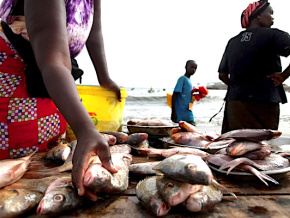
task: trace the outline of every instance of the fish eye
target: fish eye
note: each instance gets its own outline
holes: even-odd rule
[[[188,163],[186,167],[190,170],[196,170],[196,165],[195,165],[191,163],[189,163],[189,165]]]
[[[64,200],[64,196],[60,194],[58,194],[53,197],[53,201],[59,203],[57,202],[62,202]]]
[[[174,184],[172,183],[167,183],[166,186],[168,188],[173,188],[174,186]]]

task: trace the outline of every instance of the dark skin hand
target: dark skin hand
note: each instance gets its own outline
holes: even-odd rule
[[[268,76],[268,78],[271,78],[275,85],[276,86],[280,85],[289,77],[290,73],[290,65],[281,73],[275,73],[271,75]]]
[[[106,59],[103,38],[101,28],[101,1],[99,0],[95,1],[94,10],[94,19],[93,26],[86,44],[87,49],[96,71],[99,82],[101,86],[109,89],[113,91],[116,95],[119,102],[121,102],[121,98],[120,89],[118,85],[113,81],[109,77]]]
[[[36,58],[37,64],[42,74],[44,82],[50,96],[65,118],[72,128],[77,138],[78,142],[73,157],[73,162],[72,177],[73,183],[80,196],[83,195],[93,200],[97,200],[97,195],[83,185],[84,173],[88,166],[90,157],[97,154],[100,158],[104,167],[112,173],[116,173],[117,169],[113,166],[108,144],[96,129],[80,99],[73,79],[71,75],[71,65],[66,26],[66,11],[64,1],[54,0],[24,0],[24,12],[27,29],[31,44]],[[98,0],[96,0],[96,5],[100,5]],[[41,9],[45,8],[45,14]],[[109,85],[109,87],[115,87],[115,85]]]
[[[228,85],[230,81],[228,74],[224,73],[219,73],[219,78],[224,84]]]

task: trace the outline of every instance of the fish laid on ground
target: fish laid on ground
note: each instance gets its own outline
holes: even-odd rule
[[[36,206],[41,200],[46,190],[50,183],[60,177],[56,176],[53,176],[40,179],[21,179],[14,183],[1,189],[0,190],[0,217],[14,217],[19,216],[27,212]]]
[[[259,169],[264,171],[273,170],[283,169],[284,168],[289,167],[289,160],[285,158],[278,154],[271,154],[271,155],[261,160],[251,160],[247,158],[243,157],[234,159],[231,161],[225,164],[220,167],[221,171],[223,169],[229,168],[228,173],[233,169],[242,164],[245,164],[253,166]]]
[[[71,176],[66,176],[68,177],[64,177],[58,178],[52,182],[51,182],[37,208],[37,213],[43,215],[57,215],[62,213],[76,208],[82,205],[83,201],[83,198],[78,195],[72,184],[72,181]]]
[[[130,125],[149,126],[171,126],[173,125],[168,122],[164,121],[163,121],[159,119],[132,119],[128,121],[127,124]]]
[[[250,141],[257,142],[261,141],[265,141],[277,138],[283,133],[281,132],[276,130],[256,129],[239,129],[237,130],[233,130],[225,133],[221,135],[215,139],[213,140],[215,141],[224,139],[233,138],[237,140]]]
[[[108,143],[110,146],[115,145],[117,141],[116,137],[115,136],[103,133],[100,133],[105,139]]]
[[[46,155],[46,159],[57,161],[66,161],[71,151],[71,148],[69,143],[64,143],[64,141],[59,141],[61,142],[54,147],[49,150]]]
[[[129,167],[129,172],[133,174],[140,175],[155,175],[156,173],[156,171],[152,169],[162,161],[152,161],[154,162],[149,162],[141,163],[131,164]]]
[[[129,134],[127,141],[128,144],[133,145],[138,145],[142,142],[148,139],[148,134],[146,133],[134,133],[130,135]]]
[[[215,205],[221,202],[223,195],[221,191],[213,185],[209,185],[211,186],[203,186],[200,190],[195,193],[191,194],[190,195],[183,204],[186,208],[188,210],[191,212],[205,212],[209,211],[215,207]]]
[[[202,185],[193,185],[188,183],[182,182],[163,176],[158,176],[156,182],[157,188],[159,192],[165,201],[166,200],[169,204],[171,206],[175,206],[185,201],[189,196],[189,195],[198,191],[202,188]]]
[[[268,147],[264,147],[262,148],[254,151],[248,152],[247,153],[243,155],[243,157],[253,160],[262,160],[271,155],[271,151],[270,149],[272,148]]]
[[[132,157],[130,154],[120,153],[112,153],[111,157],[114,165],[119,171],[116,173],[112,174],[106,169],[102,167],[100,162],[92,163],[91,162],[84,176],[84,186],[88,187],[97,193],[99,192],[108,193],[119,193],[124,191],[128,188],[129,178],[128,176],[129,172],[129,166],[131,163]]]
[[[242,171],[252,172],[250,173],[252,173],[259,178],[262,182],[268,186],[268,183],[264,180],[267,180],[273,182],[274,184],[278,184],[278,182],[274,179],[267,175],[257,170],[253,167],[251,165],[241,164],[235,168]],[[212,155],[207,159],[208,163],[214,166],[219,167],[224,167],[228,165],[228,163],[235,160],[234,158],[229,156],[225,154],[214,154],[216,155]],[[252,160],[246,159],[249,161],[251,161]],[[259,167],[258,164],[257,166]]]
[[[187,132],[197,133],[198,134],[203,135],[203,132],[198,129],[198,128],[191,124],[185,121],[180,121],[179,123],[179,127]]]
[[[194,155],[199,156],[203,159],[205,159],[211,155],[211,154],[208,153],[199,149],[182,147],[175,147],[173,148],[168,149],[164,149],[146,148],[138,149],[141,153],[141,151],[150,157],[157,156],[167,158],[177,154],[188,155]]]
[[[266,148],[270,150],[271,146],[263,142],[242,141],[235,141],[228,145],[228,146],[226,150],[227,154],[231,156],[241,156],[247,153],[248,152],[254,151],[262,148]]]
[[[111,153],[129,153],[127,154],[131,153],[131,147],[127,144],[117,144],[109,147]]]
[[[106,132],[101,132],[103,133],[115,136],[117,140],[118,143],[121,144],[125,143],[126,142],[128,138],[128,134],[122,132],[110,131],[104,131]]]
[[[13,183],[20,179],[24,174],[27,170],[27,168],[30,162],[31,157],[34,155],[37,150],[26,156],[21,158],[13,159],[9,159],[1,160],[0,163],[0,188],[4,187]]]
[[[195,184],[208,185],[212,183],[213,177],[212,173],[210,169],[206,163],[201,159],[201,157],[194,155],[174,155],[172,156],[167,158],[162,161],[155,167],[153,169],[162,173],[166,176],[170,178],[175,179],[179,181],[189,183],[195,185]]]
[[[167,214],[171,208],[169,204],[162,197],[158,191],[156,184],[156,182],[157,176],[151,176],[153,177],[148,177],[138,183],[136,187],[136,195],[139,200],[143,206],[147,208],[148,212],[149,211],[156,216],[163,216]]]
[[[172,128],[169,133],[170,136],[176,133],[180,132],[184,132],[184,130],[180,127],[175,127],[177,128]]]
[[[196,147],[200,148],[204,148],[205,146],[211,142],[211,141],[204,137],[204,136],[197,133],[189,132],[180,132],[172,135],[171,137],[174,141],[175,143],[184,145]]]

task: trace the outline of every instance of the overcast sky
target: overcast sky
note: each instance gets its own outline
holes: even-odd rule
[[[197,72],[191,78],[193,84],[199,83],[203,84],[219,81],[217,70],[226,45],[229,39],[243,30],[240,24],[241,12],[253,1],[245,0],[131,0],[102,0],[102,19],[105,47],[110,75],[120,86],[131,87],[174,87],[178,78],[185,73],[185,62],[190,59],[194,59],[198,64]],[[290,33],[290,0],[273,0],[269,2],[274,10],[274,27]],[[80,66],[85,72],[83,79],[83,84],[97,85],[98,83],[93,67],[85,49],[77,58]],[[283,70],[290,63],[290,57],[282,59]],[[290,79],[287,80],[286,84],[290,84]]]

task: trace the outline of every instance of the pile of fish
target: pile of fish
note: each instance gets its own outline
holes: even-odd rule
[[[72,157],[76,142],[69,143],[64,140],[60,140],[53,146],[52,146],[46,154],[46,159],[56,163],[62,163],[59,166],[41,170],[31,170],[27,171],[27,169],[32,157],[36,151],[25,157],[17,159],[4,160],[0,161],[0,217],[13,217],[23,215],[37,206],[36,212],[39,214],[53,216],[81,206],[86,199],[79,196],[73,186],[70,172],[72,168]],[[104,168],[98,156],[91,157],[90,162],[84,177],[84,185],[88,187],[95,192],[107,194],[118,193],[125,191],[128,187],[129,181],[129,166],[132,160],[131,147],[127,144],[117,144],[129,141],[135,141],[136,135],[129,136],[125,133],[111,132],[102,133],[110,145],[111,156],[114,166],[118,168],[118,173],[112,174]],[[141,138],[146,138],[146,135],[141,134]],[[25,174],[25,179],[21,177]]]
[[[163,216],[167,214],[172,207],[181,204],[190,212],[202,212],[211,210],[218,203],[222,200],[223,194],[216,186],[218,184],[214,179],[211,171],[207,164],[203,161],[201,157],[194,155],[182,155],[176,154],[161,161],[154,166],[153,170],[157,171],[159,175],[151,176],[146,178],[138,183],[136,187],[136,191],[137,197],[143,206],[149,211],[156,216]]]
[[[127,123],[127,125],[131,125],[144,126],[172,126],[172,124],[163,120],[152,118],[147,118],[143,119],[130,119]]]
[[[276,130],[254,129],[241,129],[228,132],[213,140],[216,141],[227,139],[234,140],[225,148],[220,150],[215,154],[210,156],[207,160],[210,165],[217,166],[221,170],[229,168],[226,174],[229,174],[233,169],[241,171],[245,171],[250,172],[257,176],[262,182],[268,186],[267,180],[272,182],[275,184],[279,184],[276,180],[267,175],[263,173],[263,171],[276,170],[285,168],[289,166],[289,161],[285,158],[278,154],[274,154],[270,152],[271,146],[264,141],[266,141],[277,138],[282,134]]]
[[[208,134],[210,133],[203,132],[193,125],[184,121],[180,121],[178,127],[172,129],[170,133],[171,140],[176,144],[183,145],[187,146],[185,147],[190,147],[202,149],[217,148],[224,147],[230,144],[233,140],[231,139],[223,138],[225,139],[216,140],[214,140],[220,136],[216,133]]]

